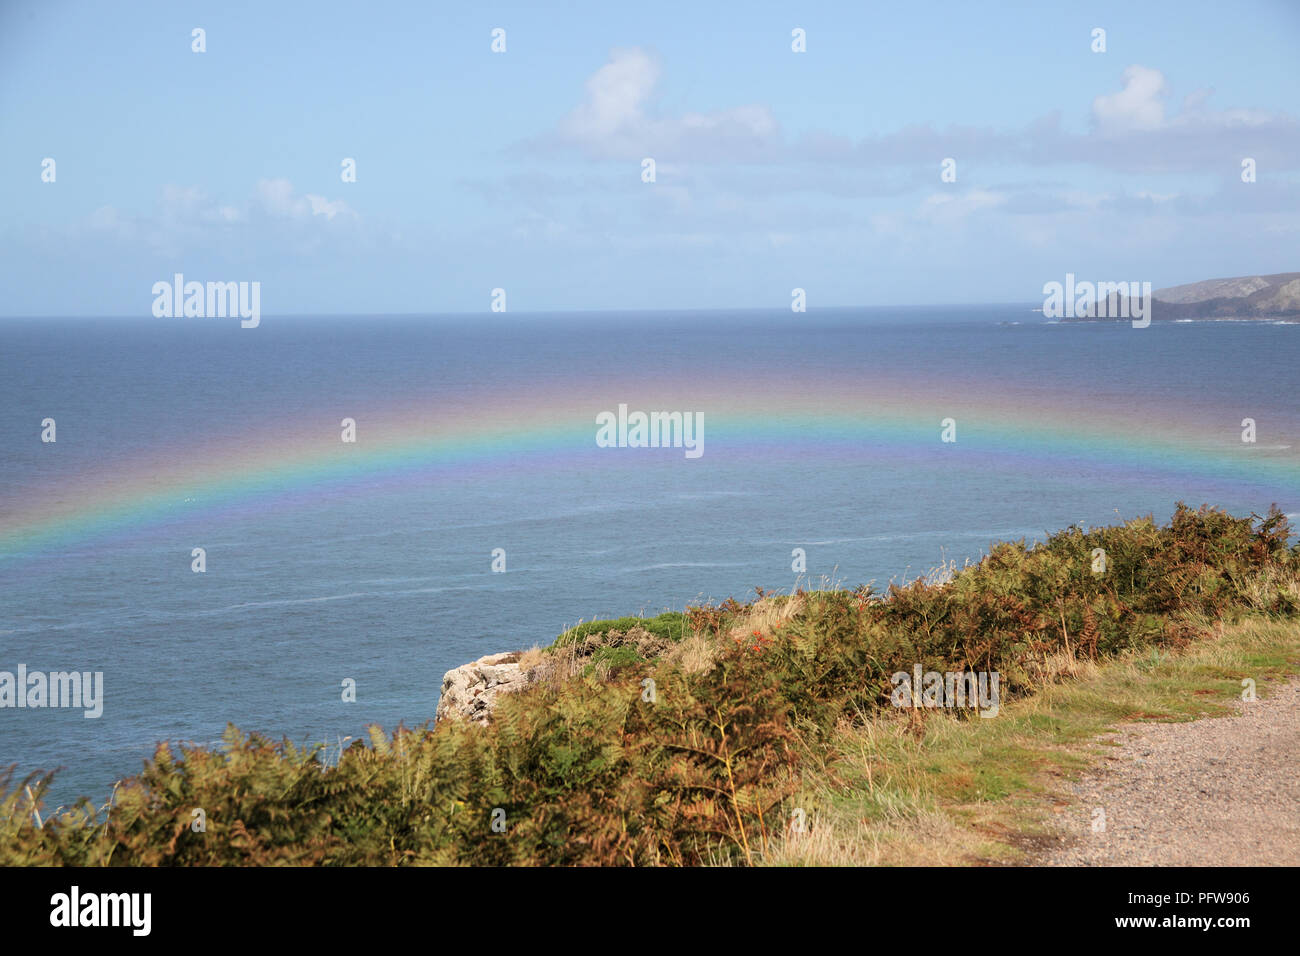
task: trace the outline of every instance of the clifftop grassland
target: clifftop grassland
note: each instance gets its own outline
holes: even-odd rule
[[[529,684],[498,699],[486,727],[458,719],[389,735],[378,729],[327,761],[315,750],[229,728],[223,749],[162,745],[141,774],[120,783],[111,806],[50,813],[39,804],[48,777],[10,775],[0,789],[0,863],[103,865],[425,864],[650,865],[825,863],[974,863],[1024,858],[1050,838],[1050,780],[1086,767],[1091,737],[1114,721],[1220,712],[1248,678],[1261,686],[1292,669],[1300,643],[1300,550],[1282,513],[1244,517],[1179,504],[1167,525],[1143,517],[1104,528],[1068,528],[1031,547],[1022,542],[996,544],[981,562],[877,593],[870,587],[766,595],[652,617],[587,623],[522,656]],[[911,674],[998,675],[997,715],[900,693],[896,674]]]

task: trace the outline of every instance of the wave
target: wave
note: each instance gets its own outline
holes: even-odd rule
[[[351,592],[307,598],[294,598],[280,599],[258,602],[249,602],[200,612],[201,616],[217,615],[239,610],[319,603],[358,598],[385,597],[463,590],[486,590],[489,585],[440,586],[398,590]]]
[[[677,568],[725,568],[746,567],[744,563],[705,562],[670,562],[645,566],[617,569],[614,573],[621,574],[626,574]]]

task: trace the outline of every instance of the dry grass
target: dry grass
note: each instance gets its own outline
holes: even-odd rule
[[[1044,654],[1041,659],[1031,658],[1025,666],[1027,676],[1034,686],[1042,688],[1068,680],[1082,679],[1087,680],[1096,676],[1098,667],[1097,663],[1089,659],[1079,659],[1074,650],[1058,649],[1052,652]]]
[[[644,660],[659,660],[688,674],[699,673],[710,669],[716,661],[719,644],[717,638],[704,633],[689,631],[680,639],[675,641],[634,626],[625,631],[614,629],[585,636],[582,640],[542,649],[536,645],[523,653],[519,662],[533,683],[561,683],[583,673],[597,651],[603,648],[631,647]],[[748,607],[744,617],[727,630],[726,639],[747,639],[757,632],[769,636],[804,609],[806,599],[799,595],[769,595]],[[607,661],[595,661],[593,675],[602,681],[610,678],[612,667]]]
[[[731,627],[725,634],[725,640],[732,641],[738,639],[743,642],[753,636],[755,632],[768,636],[802,612],[805,605],[805,596],[798,594],[792,595],[768,595],[751,605],[744,617]]]
[[[522,670],[527,671],[537,668],[545,661],[547,654],[535,643],[532,647],[522,652],[518,662]]]
[[[663,655],[663,661],[670,666],[674,666],[687,674],[701,673],[712,668],[716,658],[716,642],[704,635],[696,633],[691,633],[680,641]]]
[[[1270,567],[1258,573],[1245,583],[1243,589],[1246,600],[1255,610],[1265,610],[1275,605],[1279,595],[1289,595],[1293,601],[1300,603],[1300,578],[1281,569]]]
[[[578,647],[571,644],[549,649],[543,649],[535,645],[522,653],[519,662],[521,669],[527,673],[530,684],[552,684],[566,682],[582,672],[586,662]]]
[[[1137,653],[1100,665],[1061,656],[1047,658],[1046,667],[1058,680],[1032,696],[1004,704],[998,717],[984,720],[931,711],[882,712],[840,724],[830,741],[812,752],[795,804],[806,816],[806,833],[786,832],[772,841],[763,863],[770,865],[958,865],[1032,862],[1056,841],[1053,818],[1069,805],[1062,784],[1105,754],[1098,736],[1119,722],[1133,720],[1184,720],[1227,713],[1242,691],[1242,678],[1253,678],[1262,695],[1267,684],[1300,671],[1300,623],[1253,617],[1232,626],[1203,624],[1207,636],[1179,654]]]

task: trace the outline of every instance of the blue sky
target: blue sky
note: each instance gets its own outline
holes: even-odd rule
[[[510,310],[784,307],[794,286],[806,289],[809,307],[1031,301],[1068,271],[1087,279],[1151,281],[1155,287],[1230,275],[1300,269],[1300,3],[1278,0],[1085,3],[876,3],[147,3],[52,3],[0,4],[0,315],[149,315],[152,284],[182,271],[187,279],[261,282],[263,313],[487,311],[492,288],[506,288]],[[1257,160],[1257,182],[1241,182],[1242,158]],[[341,160],[356,159],[357,182],[341,181]],[[793,28],[806,30],[807,52],[791,52]],[[206,53],[191,51],[193,28],[206,30]],[[941,162],[955,159],[957,182],[941,182]],[[1093,28],[1106,29],[1106,52],[1091,51]],[[492,53],[492,29],[506,30],[506,52]],[[644,157],[656,160],[656,182],[641,182]],[[43,159],[55,159],[55,182],[42,182]]]

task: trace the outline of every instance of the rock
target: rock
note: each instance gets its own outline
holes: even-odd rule
[[[508,652],[488,655],[446,672],[442,681],[440,698],[436,709],[435,722],[447,717],[468,720],[481,724],[487,724],[499,695],[522,689],[530,684],[530,674],[520,666],[521,652]]]

